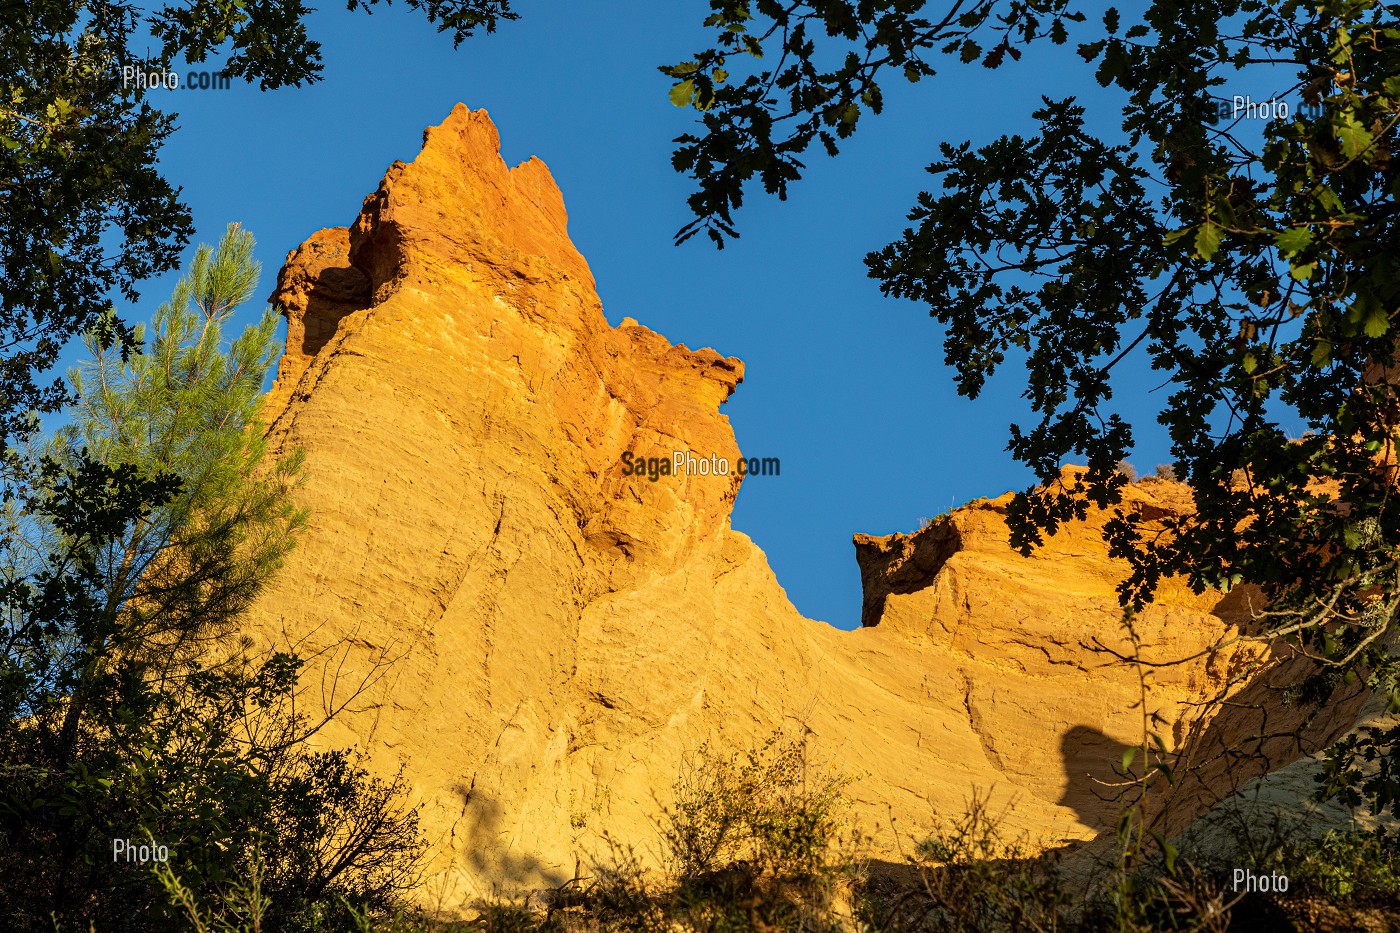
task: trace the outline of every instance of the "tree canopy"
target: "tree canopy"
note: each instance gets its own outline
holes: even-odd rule
[[[1128,610],[1142,609],[1166,574],[1181,574],[1196,591],[1254,583],[1264,599],[1253,607],[1265,638],[1288,641],[1323,669],[1315,688],[1361,672],[1400,709],[1391,651],[1400,596],[1400,510],[1393,504],[1400,423],[1396,330],[1400,304],[1400,184],[1393,148],[1400,107],[1400,7],[1371,0],[1150,2],[1089,17],[1077,2],[984,2],[712,0],[711,43],[688,60],[660,69],[674,80],[671,102],[698,110],[699,129],[676,140],[674,167],[694,180],[693,220],[676,235],[680,242],[704,230],[719,247],[737,232],[734,212],[754,182],[781,199],[802,174],[801,155],[816,141],[830,154],[883,106],[882,81],[930,79],[938,62],[1010,68],[1032,42],[1071,43],[1099,84],[1122,94],[1121,112],[1092,113],[1078,101],[1042,99],[1029,135],[1007,134],[982,147],[947,139],[928,168],[935,186],[917,197],[903,235],[865,258],[883,293],[921,303],[942,326],[945,356],[960,393],[974,399],[993,378],[1021,385],[1036,420],[1010,426],[1008,450],[1039,479],[1009,509],[1013,543],[1026,553],[1093,504],[1117,512],[1107,531],[1112,553],[1131,565],[1119,592]],[[1120,463],[1134,447],[1134,427],[1116,407],[1124,368],[1153,368],[1170,394],[1155,408],[1171,439],[1175,473],[1193,487],[1194,513],[1164,518],[1122,508]],[[1400,731],[1374,735],[1368,751],[1400,766]],[[1235,112],[1240,89],[1272,91],[1268,113]],[[1377,804],[1397,806],[1400,782],[1382,777],[1368,788]],[[1066,477],[1066,462],[1087,463],[1088,472]]]

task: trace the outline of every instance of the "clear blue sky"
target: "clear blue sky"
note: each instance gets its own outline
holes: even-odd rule
[[[939,326],[914,304],[885,300],[865,273],[863,254],[897,237],[941,140],[986,142],[1005,132],[1030,132],[1039,96],[1079,96],[1107,120],[1116,117],[1115,99],[1099,89],[1071,46],[1045,49],[996,73],[948,61],[937,78],[912,86],[891,82],[884,116],[866,119],[836,161],[812,151],[808,176],[783,204],[756,191],[738,217],[743,237],[719,253],[700,238],[678,249],[670,237],[689,216],[683,201],[690,184],[669,168],[670,140],[686,130],[693,114],[667,102],[668,81],[654,69],[701,47],[707,4],[690,0],[551,3],[520,0],[522,19],[456,49],[422,17],[400,5],[367,15],[345,12],[334,2],[310,20],[311,33],[324,44],[325,80],[315,86],[264,93],[243,86],[219,92],[177,91],[155,98],[179,111],[181,127],[164,149],[163,167],[192,207],[199,241],[214,242],[229,221],[241,221],[258,239],[266,295],[286,253],[320,227],[347,224],[392,161],[416,155],[424,126],[440,122],[457,102],[488,110],[501,131],[504,156],[512,165],[535,154],[548,164],[565,194],[572,238],[593,268],[609,321],[631,316],[676,342],[738,356],[746,362],[746,380],[725,408],[745,455],[781,457],[782,477],[749,480],[739,498],[732,524],[759,543],[799,611],[845,629],[859,625],[860,584],[850,535],[907,531],[953,504],[1025,486],[1030,476],[1005,453],[1007,423],[1029,420],[1012,367],[975,403],[957,396],[944,364]],[[1146,372],[1118,401],[1140,429],[1135,463],[1145,470],[1169,459],[1166,440],[1148,410],[1165,396]],[[140,306],[123,309],[129,320],[145,319],[174,279],[148,283]]]

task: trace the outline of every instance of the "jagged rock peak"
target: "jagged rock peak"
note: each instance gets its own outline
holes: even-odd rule
[[[413,265],[435,261],[456,263],[466,258],[526,278],[574,277],[592,289],[595,283],[586,262],[569,240],[564,199],[545,163],[534,157],[510,169],[501,157],[499,133],[485,110],[472,111],[459,103],[442,124],[425,129],[423,148],[412,163],[394,162],[375,193],[368,196],[349,236],[351,262],[365,272],[376,292],[399,276],[414,273]]]

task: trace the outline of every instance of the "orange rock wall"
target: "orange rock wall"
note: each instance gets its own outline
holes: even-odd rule
[[[776,727],[809,729],[815,755],[854,775],[859,815],[884,853],[898,849],[890,818],[907,838],[961,808],[976,786],[1012,808],[1008,820],[1046,842],[1087,838],[1112,821],[1117,805],[1098,799],[1091,779],[1141,737],[1138,676],[1086,647],[1095,639],[1126,649],[1113,587],[1122,570],[1106,557],[1094,523],[1064,531],[1029,560],[1008,549],[1001,500],[970,506],[917,534],[855,539],[866,589],[865,628],[847,633],[797,614],[755,544],[729,526],[737,476],[623,477],[623,451],[667,458],[677,448],[734,459],[740,450],[720,407],[744,377],[739,360],[674,344],[631,320],[608,326],[586,263],[568,240],[563,199],[542,161],[507,168],[488,117],[458,105],[411,164],[395,163],[349,227],[322,230],[289,255],[274,297],[288,315],[289,344],[266,408],[274,453],[304,449],[310,529],[252,615],[252,629],[312,649],[343,644],[306,681],[315,699],[365,689],[320,741],[361,744],[384,774],[404,767],[433,849],[424,902],[453,909],[493,890],[561,883],[602,850],[600,830],[654,851],[654,815],[667,800],[683,755],[705,740],[735,751],[755,746]],[[1229,631],[1233,617],[1210,599],[1171,589],[1138,623],[1154,657],[1189,654]],[[1153,679],[1149,703],[1172,723],[1223,681],[1225,660],[1184,666]],[[1185,500],[1179,486],[1140,483],[1131,493],[1177,509]],[[1174,725],[1168,740],[1188,739],[1186,726]]]

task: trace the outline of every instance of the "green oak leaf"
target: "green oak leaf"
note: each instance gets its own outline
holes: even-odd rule
[[[1290,227],[1275,235],[1274,240],[1275,244],[1284,258],[1290,258],[1302,251],[1313,243],[1313,235],[1309,227]]]
[[[671,90],[668,96],[672,104],[678,107],[685,107],[689,105],[694,95],[695,88],[693,80],[688,79],[675,85]]]
[[[1202,259],[1208,262],[1212,260],[1219,248],[1221,242],[1222,232],[1221,228],[1208,221],[1199,228],[1194,242],[1196,254]]]

